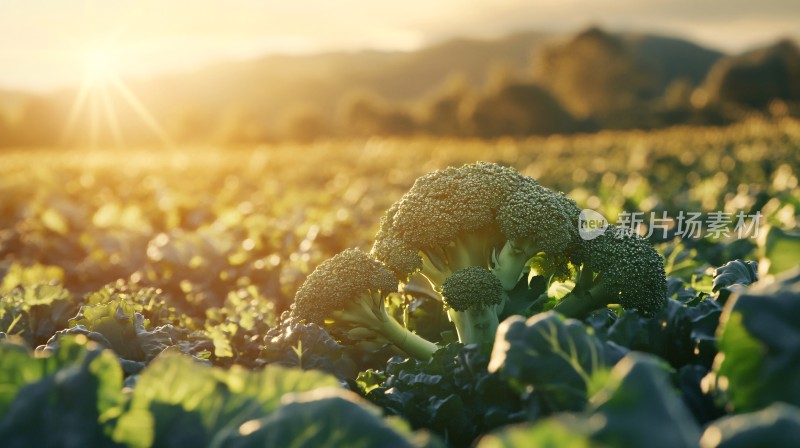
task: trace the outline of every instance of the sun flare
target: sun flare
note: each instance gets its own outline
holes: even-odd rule
[[[104,83],[115,75],[116,60],[113,50],[106,48],[95,48],[86,52],[84,61],[85,73],[85,77],[91,84]]]
[[[170,138],[147,108],[121,78],[118,73],[117,66],[119,50],[111,47],[93,47],[84,53],[84,72],[83,81],[74,101],[62,135],[62,142],[68,141],[82,116],[88,114],[88,125],[89,145],[92,149],[97,147],[99,134],[102,128],[106,128],[119,148],[124,146],[121,123],[117,111],[117,101],[132,109],[136,115],[159,139],[167,147],[171,146]]]

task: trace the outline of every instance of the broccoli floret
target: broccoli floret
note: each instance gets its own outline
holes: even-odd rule
[[[502,282],[506,291],[512,289],[519,280],[526,262],[539,253],[546,254],[542,259],[547,260],[549,275],[562,279],[569,276],[569,255],[580,247],[580,240],[578,232],[578,221],[580,209],[575,202],[561,193],[557,193],[535,184],[523,184],[510,195],[501,208],[498,215],[501,231],[508,240],[496,255],[494,262],[494,272]]]
[[[614,226],[609,226],[602,235],[584,242],[583,262],[573,290],[559,301],[554,309],[569,317],[582,318],[592,311],[610,304],[619,304],[625,309],[633,309],[645,316],[651,316],[659,312],[667,303],[667,287],[663,259],[649,243],[636,233]]]
[[[472,343],[493,342],[499,322],[496,307],[502,303],[504,292],[500,280],[487,269],[478,265],[456,271],[442,283],[442,294],[444,301],[448,308],[448,316],[455,325],[460,342],[467,344]]]
[[[385,300],[387,295],[397,291],[398,281],[395,275],[379,261],[356,249],[347,249],[319,265],[307,278],[296,294],[292,310],[292,316],[322,326],[328,330],[339,329],[346,331],[348,335],[359,338],[384,339],[415,358],[427,360],[438,347],[400,325],[385,309]]]
[[[387,264],[403,280],[418,271],[430,281],[439,292],[444,281],[458,270],[473,266],[483,267],[492,270],[506,290],[512,290],[523,275],[526,261],[540,252],[552,252],[553,259],[564,260],[568,258],[557,254],[577,244],[577,218],[579,211],[575,203],[564,196],[540,186],[531,178],[524,176],[514,169],[487,162],[479,162],[456,168],[448,168],[430,173],[419,178],[408,193],[388,210],[382,221],[372,253]],[[567,271],[565,261],[561,271]]]

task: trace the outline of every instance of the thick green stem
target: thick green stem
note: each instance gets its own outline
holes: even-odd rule
[[[465,344],[489,342],[493,342],[497,328],[499,324],[498,317],[494,307],[485,307],[485,308],[474,310],[472,309],[460,312],[453,310],[452,308],[448,309],[448,316],[455,325],[460,342]]]
[[[436,259],[432,259],[427,253],[421,252],[422,265],[421,274],[429,280],[435,290],[439,290],[445,279],[452,275],[452,271],[440,261]]]
[[[401,325],[393,318],[387,314],[387,318],[381,331],[384,337],[396,346],[411,356],[421,360],[429,360],[433,354],[438,348],[435,344],[410,331]]]
[[[346,322],[352,326],[373,332],[382,337],[411,356],[421,360],[428,360],[437,349],[437,345],[415,334],[396,321],[386,310],[383,304],[383,296],[379,293],[372,293],[366,297],[362,297],[358,300],[353,301],[347,309],[333,314],[336,318]]]
[[[610,302],[610,298],[604,288],[602,282],[598,282],[589,289],[585,289],[578,286],[571,292],[561,299],[554,309],[566,317],[581,319],[587,316],[592,311],[607,306]],[[583,283],[579,280],[579,285]]]
[[[530,258],[534,255],[530,251],[517,248],[510,242],[506,242],[503,246],[500,251],[495,254],[494,261],[494,265],[491,272],[500,280],[504,290],[509,291],[513,289],[522,277],[525,265]]]

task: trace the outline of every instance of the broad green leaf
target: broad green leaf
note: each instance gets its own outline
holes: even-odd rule
[[[513,317],[503,321],[497,331],[496,340],[488,368],[490,372],[500,372],[513,383],[517,384],[521,391],[530,386],[547,404],[554,411],[571,410],[575,411],[583,409],[587,401],[591,376],[595,371],[605,368],[605,356],[603,344],[593,333],[591,329],[574,319],[566,319],[553,311],[534,315],[526,321],[520,317]]]
[[[321,387],[337,387],[340,383],[333,377],[316,371],[303,371],[268,365],[263,371],[253,372],[236,365],[229,370],[206,367],[187,356],[166,352],[148,366],[140,376],[133,393],[129,409],[120,418],[114,433],[114,440],[133,446],[145,446],[169,444],[183,445],[199,441],[210,441],[227,431],[237,428],[246,421],[262,417],[279,407],[282,398],[286,393],[306,391]]]
[[[706,380],[709,387],[713,389],[732,411],[745,412],[761,409],[777,401],[782,401],[800,407],[800,382],[797,377],[800,370],[800,268],[780,276],[775,283],[763,285],[757,283],[742,293],[734,294],[723,309],[718,336],[719,353],[715,359],[713,369]]]
[[[670,370],[664,362],[650,355],[633,352],[621,360],[607,375],[605,370],[598,371],[605,383],[593,397],[586,411],[579,413],[562,413],[548,419],[500,430],[482,439],[478,445],[480,448],[509,447],[596,447],[635,448],[641,447],[656,448],[695,448],[700,435],[699,427],[674,390],[669,381]]]
[[[0,344],[0,438],[4,446],[67,446],[71,447],[111,445],[103,422],[110,416],[114,415],[124,401],[122,390],[122,371],[114,355],[109,351],[99,349],[96,345],[79,336],[64,338],[57,351],[44,358],[35,358],[25,351],[8,344]]]
[[[8,292],[18,286],[33,286],[43,284],[57,284],[62,282],[64,277],[64,273],[62,268],[56,266],[42,265],[37,263],[30,266],[24,266],[15,262],[9,268],[2,280],[0,287],[0,292]]]
[[[588,413],[590,419],[602,421],[602,425],[593,430],[592,439],[607,445],[617,447],[662,447],[666,448],[695,447],[700,434],[699,427],[670,382],[671,369],[662,359],[646,354],[632,352],[620,361],[611,371],[604,386],[592,397]]]
[[[556,418],[545,419],[536,423],[528,423],[512,425],[491,433],[478,441],[477,448],[515,448],[520,447],[559,448],[565,447],[574,448],[589,448],[595,446],[589,437],[590,430],[583,428],[589,424],[589,420],[567,414]]]
[[[792,269],[800,265],[800,230],[796,229],[789,231],[783,230],[778,227],[770,227],[759,242],[761,246],[763,257],[760,261],[762,268],[762,272],[775,275]]]
[[[719,419],[710,424],[705,430],[700,440],[700,448],[739,448],[764,447],[784,447],[795,446],[800,439],[800,411],[797,407],[778,402],[773,404],[766,408],[756,412],[727,416]]]
[[[308,448],[346,446],[356,448],[366,448],[378,446],[397,447],[409,447],[413,446],[407,436],[398,432],[381,419],[381,410],[353,393],[340,389],[325,388],[307,392],[287,395],[281,407],[265,417],[244,422],[234,431],[230,431],[225,439],[220,442],[220,446],[227,448],[243,448],[276,447]]]

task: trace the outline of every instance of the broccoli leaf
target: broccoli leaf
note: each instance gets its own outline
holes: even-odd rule
[[[713,276],[712,291],[718,293],[717,300],[724,304],[732,292],[741,291],[747,286],[758,280],[758,267],[757,262],[751,261],[734,260],[729,262],[715,270]]]
[[[650,355],[633,352],[621,360],[612,370],[605,385],[592,399],[589,413],[593,416],[602,415],[604,424],[594,432],[593,439],[611,446],[642,446],[672,448],[695,446],[700,435],[699,427],[676,393],[670,382],[671,369],[661,360]]]
[[[334,377],[320,372],[292,370],[277,366],[268,366],[260,372],[251,372],[236,365],[228,370],[207,367],[186,356],[167,352],[150,364],[138,378],[129,406],[121,417],[114,431],[114,437],[116,441],[136,446],[194,446],[205,445],[228,432],[238,430],[244,422],[263,417],[279,407],[283,396],[290,392],[300,392],[322,387],[336,387],[340,384]]]
[[[710,367],[713,359],[716,354],[715,333],[722,307],[716,301],[708,299],[700,301],[692,306],[685,305],[673,299],[669,299],[666,307],[656,315],[648,318],[631,311],[624,311],[620,317],[608,330],[607,339],[624,347],[657,355],[665,359],[675,368],[691,363],[695,363]]]
[[[602,388],[592,398],[586,412],[558,414],[547,419],[507,428],[483,438],[478,447],[545,446],[568,446],[587,447],[592,446],[678,448],[696,446],[700,435],[699,427],[672,388],[669,382],[670,368],[662,361],[650,355],[638,353],[631,353],[621,360],[609,373]]]
[[[757,412],[748,413],[724,417],[714,422],[707,427],[700,441],[700,447],[705,448],[746,448],[758,446],[772,447],[789,446],[795,445],[800,438],[800,408],[783,403],[777,402]]]
[[[328,446],[348,446],[361,447],[378,446],[409,447],[414,446],[407,436],[397,431],[381,418],[381,410],[353,393],[342,389],[325,388],[302,393],[289,394],[283,398],[281,407],[265,417],[245,422],[221,440],[220,445],[227,448],[254,448],[268,446],[282,447],[289,446],[315,447]]]
[[[526,321],[520,317],[513,317],[506,320],[499,327],[491,360],[488,367],[490,372],[499,372],[522,391],[531,386],[548,410],[555,411],[569,410],[574,411],[582,410],[587,403],[592,373],[606,367],[606,362],[603,342],[594,335],[593,331],[577,320],[564,318],[555,312],[551,311],[533,316]]]
[[[500,375],[491,373],[486,369],[489,362],[489,348],[485,346],[453,343],[435,352],[430,361],[420,361],[395,357],[390,360],[383,372],[371,371],[363,372],[359,377],[357,383],[362,393],[371,401],[386,409],[389,413],[405,417],[414,428],[427,428],[438,434],[451,446],[466,446],[481,433],[505,424],[522,421],[526,417],[525,401]]]
[[[58,350],[47,357],[34,357],[20,347],[9,344],[0,344],[0,392],[0,438],[5,446],[62,446],[71,447],[94,446],[112,446],[111,442],[107,436],[102,421],[125,400],[122,394],[122,374],[119,364],[112,353],[100,349],[83,337],[69,338],[63,340]]]
[[[761,409],[776,401],[781,401],[800,406],[800,383],[797,379],[797,373],[800,369],[800,268],[783,274],[775,283],[764,285],[755,284],[743,293],[733,295],[723,310],[718,338],[720,352],[714,361],[713,370],[707,379],[709,384],[717,394],[720,400],[726,402],[729,411],[746,412]]]
[[[340,378],[355,378],[357,374],[356,363],[348,357],[346,347],[338,343],[321,327],[316,324],[302,322],[297,319],[284,316],[279,325],[269,331],[264,338],[265,344],[259,360],[266,363],[300,368],[305,370],[314,369],[333,374]]]

